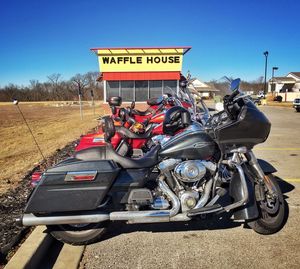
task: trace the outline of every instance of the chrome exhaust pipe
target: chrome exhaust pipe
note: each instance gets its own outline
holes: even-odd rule
[[[199,200],[194,208],[195,209],[201,208],[205,206],[204,205],[208,202],[210,195],[211,189],[213,184],[213,180],[211,178],[206,184],[204,188],[204,190],[202,196]]]
[[[128,220],[128,224],[147,223],[153,223],[170,222],[177,222],[186,221],[190,221],[191,219],[192,218],[188,217],[186,213],[182,213],[178,214],[173,217],[155,217],[139,218]]]
[[[17,221],[25,226],[47,225],[73,224],[78,224],[95,223],[102,222],[108,220],[109,220],[109,214],[107,214],[99,212],[99,213],[81,215],[63,216],[41,216],[39,217],[32,214],[24,214],[22,218],[21,219],[17,219]]]

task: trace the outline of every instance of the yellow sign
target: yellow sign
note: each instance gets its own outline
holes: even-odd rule
[[[137,50],[129,49],[107,50],[103,49],[97,51],[100,69],[100,72],[144,72],[177,71],[181,71],[182,67],[183,53],[183,49],[145,49]]]

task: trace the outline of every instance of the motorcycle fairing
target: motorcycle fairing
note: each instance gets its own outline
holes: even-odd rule
[[[247,101],[241,105],[241,108],[236,120],[229,120],[217,126],[214,131],[217,141],[221,148],[225,149],[226,148],[245,146],[250,149],[257,144],[262,143],[266,140],[270,132],[271,124],[267,118],[262,112],[258,110],[252,102]],[[254,125],[257,128],[253,128]]]

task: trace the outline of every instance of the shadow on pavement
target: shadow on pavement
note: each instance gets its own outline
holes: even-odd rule
[[[139,231],[146,232],[173,232],[192,231],[211,230],[228,229],[236,227],[241,226],[241,223],[233,222],[230,218],[230,214],[225,214],[221,215],[212,217],[208,217],[204,219],[195,219],[188,222],[178,222],[162,223],[140,224],[128,224],[119,222],[110,224],[107,232],[101,241],[103,241],[122,234],[126,233],[130,233]]]
[[[283,179],[279,177],[275,176],[275,180],[276,179],[281,190],[283,194],[285,210],[284,221],[283,227],[285,225],[288,220],[290,212],[289,208],[289,204],[287,200],[288,200],[289,196],[285,194],[288,193],[295,189],[295,186],[291,184]]]

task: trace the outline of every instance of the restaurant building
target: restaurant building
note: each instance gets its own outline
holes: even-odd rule
[[[124,103],[134,101],[139,102],[143,102],[150,98],[160,96],[165,93],[178,92],[183,60],[183,57],[192,47],[167,47],[147,48],[95,48],[91,49],[98,57],[100,72],[100,80],[103,81],[104,93],[104,103],[110,96],[121,96]]]

